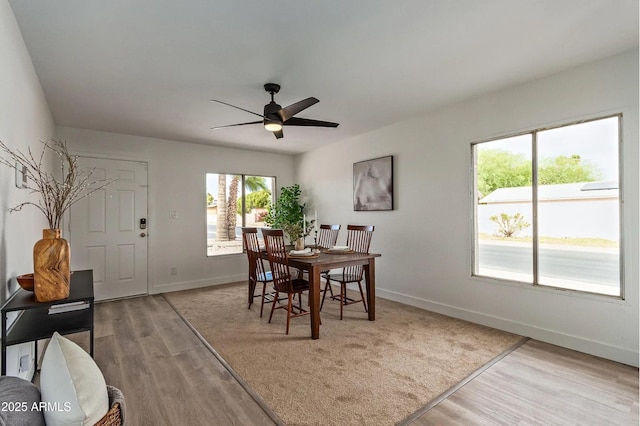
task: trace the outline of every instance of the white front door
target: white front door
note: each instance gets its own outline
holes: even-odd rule
[[[95,300],[119,298],[147,293],[147,233],[146,225],[147,213],[147,164],[140,162],[82,157],[78,157],[79,168],[84,171],[94,169],[91,180],[95,181],[113,179],[117,180],[79,201],[70,210],[70,226],[71,270],[93,269]],[[145,221],[145,229],[141,229],[141,218]]]

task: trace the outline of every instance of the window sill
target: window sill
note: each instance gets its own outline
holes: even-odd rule
[[[513,279],[513,273],[510,273],[511,278],[498,277],[485,275],[471,274],[471,279],[475,281],[479,281],[490,284],[496,284],[509,287],[514,287],[525,290],[543,292],[558,295],[581,298],[585,299],[625,305],[630,305],[630,303],[622,297],[618,295],[610,295],[579,290],[568,288],[563,288],[537,284],[532,284],[531,282],[517,281]]]

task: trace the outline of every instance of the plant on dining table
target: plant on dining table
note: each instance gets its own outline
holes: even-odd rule
[[[282,229],[292,242],[309,235],[315,224],[315,220],[306,221],[304,213],[306,204],[299,202],[302,192],[298,183],[291,186],[281,188],[280,195],[275,203],[271,204],[264,219],[265,223],[275,229]]]

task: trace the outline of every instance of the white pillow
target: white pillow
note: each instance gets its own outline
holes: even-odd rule
[[[92,425],[98,421],[108,412],[109,406],[106,383],[99,368],[89,354],[73,342],[63,337],[56,332],[52,337],[46,350],[42,363],[40,381],[41,401],[48,403],[44,409],[45,420],[47,425]]]

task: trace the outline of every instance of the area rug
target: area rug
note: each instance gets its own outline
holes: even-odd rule
[[[246,284],[235,284],[164,294],[168,301],[224,359],[237,374],[257,393],[286,425],[391,425],[399,423],[491,360],[519,342],[522,337],[380,298],[376,298],[376,321],[369,321],[361,303],[345,307],[344,320],[339,320],[339,302],[327,300],[321,313],[320,340],[310,340],[309,316],[292,318],[289,336],[285,334],[286,311],[276,309],[272,322],[268,323],[270,305],[266,305],[263,318],[259,317],[260,304],[255,302],[249,311],[246,302]]]

